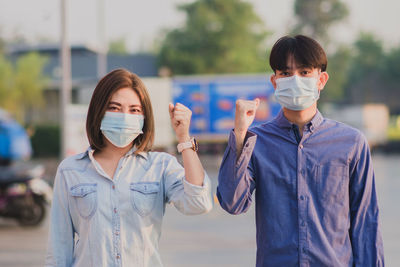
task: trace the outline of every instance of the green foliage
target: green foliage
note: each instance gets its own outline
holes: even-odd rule
[[[399,86],[396,87],[400,87],[400,50],[400,46],[391,50],[384,59],[383,62],[382,67],[382,71],[383,77],[389,81],[389,82],[396,83],[399,85]]]
[[[123,55],[127,55],[128,53],[126,46],[126,43],[124,38],[119,38],[121,39],[114,40],[109,43],[109,46],[108,53],[112,54]]]
[[[329,79],[321,95],[321,100],[324,101],[342,102],[345,95],[345,87],[348,81],[349,75],[350,64],[352,59],[351,49],[345,46],[341,46],[332,56],[328,56],[328,67],[327,71],[329,74]]]
[[[325,42],[330,41],[328,40],[329,32],[328,31],[329,27],[347,17],[349,13],[349,11],[345,3],[339,0],[296,0],[294,7],[294,12],[297,19],[297,23],[292,31],[295,34],[304,34]]]
[[[355,56],[353,60],[352,72],[351,74],[354,82],[364,78],[365,76],[378,71],[383,62],[383,56],[384,58],[382,43],[378,40],[370,33],[361,33],[359,37],[356,41],[354,45],[355,49]]]
[[[1,53],[0,55],[0,107],[4,107],[7,108],[8,103],[10,100],[9,98],[12,93],[12,89],[14,85],[13,74],[13,67],[11,63],[5,59],[3,55]]]
[[[351,63],[347,85],[348,89],[348,96],[354,103],[377,102],[384,102],[383,94],[380,94],[380,98],[375,97],[378,95],[376,90],[378,90],[382,93],[382,82],[381,71],[385,56],[381,41],[377,40],[371,33],[361,33],[354,44],[354,55]]]
[[[0,106],[4,108],[14,115],[20,123],[25,124],[25,116],[26,112],[34,108],[38,108],[42,106],[44,102],[43,100],[42,91],[47,81],[43,73],[43,69],[47,61],[44,57],[36,53],[29,53],[19,58],[14,66],[6,59],[0,55]]]
[[[162,44],[159,56],[159,61],[161,66],[170,68],[173,74],[228,73],[253,72],[265,71],[267,65],[265,43],[264,43],[267,33],[260,18],[255,13],[251,4],[240,0],[198,0],[192,3],[180,6],[179,9],[187,14],[186,24],[181,28],[169,31]]]
[[[59,126],[53,125],[39,125],[34,127],[34,133],[31,138],[32,148],[34,152],[34,157],[58,157],[60,153],[60,130]]]

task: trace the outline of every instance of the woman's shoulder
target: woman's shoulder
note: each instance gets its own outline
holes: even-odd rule
[[[86,151],[81,153],[69,156],[62,160],[58,167],[61,170],[76,169],[80,169],[87,165],[88,155],[88,151]]]

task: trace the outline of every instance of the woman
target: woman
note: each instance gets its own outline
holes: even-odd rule
[[[178,143],[178,148],[182,153],[184,168],[177,162],[175,157],[159,152],[150,152],[154,137],[154,125],[153,114],[149,96],[144,85],[138,76],[126,70],[118,69],[108,74],[100,81],[95,89],[89,106],[86,127],[90,148],[84,153],[67,158],[60,165],[55,179],[49,242],[46,266],[108,266],[161,266],[158,244],[161,231],[161,225],[166,203],[172,203],[183,214],[199,214],[207,212],[212,208],[211,184],[201,164],[196,152],[196,142],[189,137],[189,128],[191,111],[181,104],[169,105],[169,112]]]

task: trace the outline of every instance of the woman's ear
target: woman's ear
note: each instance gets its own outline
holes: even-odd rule
[[[318,88],[319,90],[323,90],[329,78],[329,74],[326,72],[321,72],[321,74],[319,76],[318,84]]]
[[[274,88],[275,91],[276,89],[276,75],[275,74],[271,74],[270,79],[271,82]]]

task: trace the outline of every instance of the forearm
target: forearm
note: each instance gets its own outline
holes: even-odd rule
[[[236,147],[236,160],[238,160],[241,154],[244,142],[247,133],[247,129],[246,131],[242,131],[237,129],[234,130],[235,135]]]
[[[255,184],[253,179],[250,174],[248,168],[253,149],[255,144],[256,138],[254,134],[250,139],[246,140],[246,146],[239,157],[237,154],[235,139],[236,140],[234,133],[232,132],[229,138],[229,143],[222,162],[219,173],[219,184],[217,190],[217,196],[221,205],[221,207],[230,213],[237,214],[247,211],[252,201],[252,191],[254,190]]]
[[[199,158],[197,154],[198,153],[191,149],[186,149],[182,151],[182,157],[185,173],[185,177],[186,181],[194,185],[202,186],[203,185],[204,177],[204,170]]]
[[[384,258],[382,238],[380,228],[379,215],[378,200],[375,187],[375,179],[371,161],[371,157],[367,141],[364,137],[359,148],[359,160],[354,165],[350,180],[350,205],[351,215],[350,236],[352,244],[353,254],[355,266],[384,266]]]

